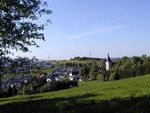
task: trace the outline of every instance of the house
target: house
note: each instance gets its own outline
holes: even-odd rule
[[[49,62],[47,62],[45,67],[47,68],[51,67],[51,63]]]
[[[61,72],[55,72],[55,73],[48,75],[47,79],[46,80],[47,82],[52,81],[60,81],[64,80],[65,77],[63,73]]]
[[[54,81],[53,79],[52,81],[52,79],[48,77],[46,80],[47,82]]]
[[[59,66],[57,67],[61,66],[61,61],[56,61],[56,62],[55,66]]]
[[[69,80],[72,81],[78,81],[79,79],[78,73],[80,72],[77,71],[71,71],[69,75]]]
[[[46,81],[48,77],[47,73],[41,73],[40,78],[41,79],[45,81]]]
[[[48,82],[53,81],[55,81],[55,76],[54,78],[53,74],[49,74],[47,77],[46,81]]]
[[[20,71],[18,72],[24,71],[24,68],[23,67],[20,67],[16,68],[16,71]]]
[[[51,76],[54,76],[55,81],[60,81],[65,78],[64,77],[64,76],[62,72],[59,72],[55,73]]]
[[[40,63],[39,68],[44,68],[44,64],[42,63]]]
[[[2,64],[2,67],[7,68],[11,66],[11,62],[10,64],[9,62],[7,63]]]
[[[54,72],[55,73],[62,73],[62,70],[60,68],[56,68]]]
[[[26,84],[26,85],[31,83],[33,79],[34,78],[30,75],[25,75],[24,83]]]

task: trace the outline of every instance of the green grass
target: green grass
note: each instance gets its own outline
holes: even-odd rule
[[[107,82],[91,81],[93,82],[81,82],[79,83],[79,87],[70,89],[52,92],[38,94],[25,96],[18,96],[0,99],[0,113],[88,113],[141,113],[150,113],[150,107],[149,109],[150,103],[150,75],[147,75],[143,76],[132,78],[117,81]]]

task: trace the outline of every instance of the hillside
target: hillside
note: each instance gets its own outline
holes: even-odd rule
[[[38,94],[34,95],[24,96],[17,96],[8,98],[4,98],[0,99],[0,113],[54,113],[106,113],[150,113],[150,108],[149,110],[150,103],[149,98],[150,100],[150,75],[146,75],[144,76],[143,76],[131,78],[115,81],[105,82],[94,81],[90,82],[83,82],[79,83],[79,87],[70,89],[52,92]]]

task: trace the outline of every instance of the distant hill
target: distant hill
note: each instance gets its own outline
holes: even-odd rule
[[[110,58],[112,61],[115,60],[121,59],[121,57],[113,57],[115,58]]]
[[[78,57],[80,56],[72,58],[70,59],[73,60],[106,60],[104,58],[100,58],[88,57]]]
[[[100,58],[88,57],[78,57],[80,56],[69,59],[71,60],[106,60],[106,58]],[[115,58],[110,58],[112,61],[115,60],[121,59],[121,57],[113,57]]]

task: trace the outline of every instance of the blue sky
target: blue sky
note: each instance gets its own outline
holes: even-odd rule
[[[53,23],[46,26],[44,33],[47,41],[39,41],[40,48],[30,47],[31,52],[27,53],[23,53],[19,52],[15,53],[16,56],[20,55],[21,56],[26,56],[30,58],[34,56],[40,59],[48,59],[52,60],[54,59],[59,60],[64,59],[68,59],[72,58],[76,56],[81,56],[81,57],[85,56],[89,57],[91,52],[91,57],[100,57],[98,58],[106,57],[109,52],[111,57],[136,56],[140,56],[144,54],[150,55],[150,48],[149,44],[150,40],[150,0],[48,0],[48,7],[54,12],[49,17]],[[38,21],[42,22],[43,20]]]

